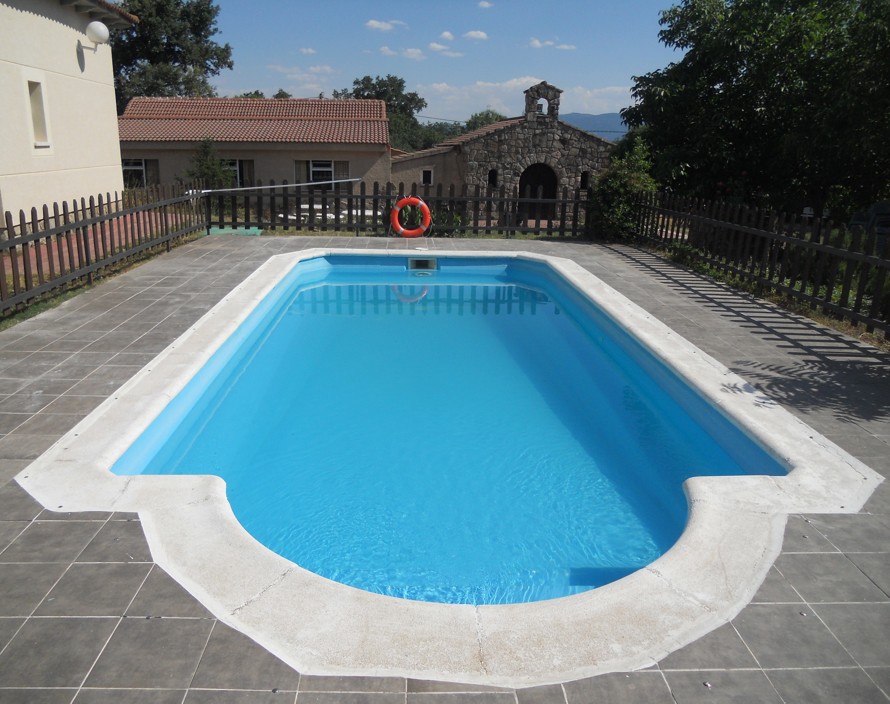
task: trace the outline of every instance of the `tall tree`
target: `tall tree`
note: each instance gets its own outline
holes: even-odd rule
[[[492,123],[507,119],[505,115],[491,109],[486,110],[475,113],[466,121],[466,131],[472,131],[478,129]]]
[[[133,96],[214,96],[215,92],[208,78],[233,67],[231,47],[227,44],[221,45],[212,39],[218,32],[216,21],[219,10],[211,0],[126,0],[121,4],[125,10],[140,17],[138,24],[115,34],[111,41],[118,109],[119,114]]]
[[[333,90],[333,99],[374,99],[383,100],[386,104],[390,130],[390,142],[393,147],[409,151],[423,148],[423,129],[415,116],[428,105],[417,93],[405,91],[405,79],[388,74],[385,78],[366,76],[354,80],[352,89]]]
[[[685,192],[711,197],[735,197],[793,211],[808,204],[819,212],[826,205],[838,216],[890,195],[890,87],[890,3],[886,0],[684,0],[662,13],[659,40],[685,54],[665,68],[636,78],[632,91],[637,103],[621,113],[628,125],[638,128],[651,149],[655,176],[666,185]]]

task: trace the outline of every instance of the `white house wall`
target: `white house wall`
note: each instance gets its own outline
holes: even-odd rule
[[[0,0],[0,96],[0,122],[3,126],[0,154],[0,210],[16,211],[48,203],[121,190],[123,186],[110,45],[95,45],[86,38],[85,29],[91,18],[61,5],[58,0]],[[35,146],[28,81],[41,84],[47,129],[46,145]]]

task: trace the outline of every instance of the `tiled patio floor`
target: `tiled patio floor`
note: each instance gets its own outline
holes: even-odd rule
[[[614,674],[517,691],[388,677],[321,677],[298,673],[214,617],[152,562],[137,515],[60,514],[41,508],[12,478],[272,254],[315,246],[456,249],[522,249],[572,258],[752,383],[881,474],[890,473],[890,358],[846,337],[722,287],[630,247],[512,241],[209,237],[179,248],[100,285],[57,308],[0,333],[0,703],[155,704],[315,702],[529,704],[615,702],[836,702],[847,704],[890,701],[890,483],[882,483],[861,514],[790,516],[783,551],[752,603],[731,622],[642,672]]]

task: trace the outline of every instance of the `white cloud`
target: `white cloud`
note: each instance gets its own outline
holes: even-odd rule
[[[542,41],[538,39],[533,37],[530,42],[530,48],[538,49],[553,45],[552,41]]]
[[[441,52],[446,50],[449,48],[445,45],[434,42],[431,42],[427,47],[432,51]]]
[[[419,48],[407,48],[402,51],[402,56],[409,59],[414,60],[423,60],[427,57],[423,53]]]
[[[451,58],[459,58],[465,55],[461,52],[453,51],[445,51],[441,52],[442,55]]]
[[[486,9],[490,8],[494,6],[494,4],[486,0],[482,0],[478,3],[478,7],[485,9]]]
[[[577,48],[575,45],[562,43],[558,44],[553,40],[542,40],[532,37],[529,43],[529,46],[534,49],[539,49],[551,47],[560,50],[574,50]]]
[[[328,65],[320,65],[316,66],[313,66],[308,69],[308,73],[315,75],[328,75],[332,74],[336,72],[334,68]]]
[[[522,115],[525,107],[523,92],[531,86],[541,82],[543,78],[526,75],[499,82],[478,81],[467,85],[459,85],[442,82],[419,85],[413,88],[430,103],[426,112],[446,119],[465,120],[473,114],[489,108],[511,117]],[[596,114],[615,112],[631,104],[630,86],[617,86],[594,88],[582,86],[576,86],[565,90],[561,97],[561,113],[578,112]]]
[[[382,46],[380,49],[380,53],[384,55],[385,56],[396,56],[397,52],[391,49],[387,46]]]
[[[380,31],[391,31],[397,27],[407,27],[406,23],[400,20],[394,20],[384,21],[372,19],[366,22],[365,26],[370,29]]]
[[[467,39],[476,40],[488,40],[488,35],[484,31],[478,30],[474,30],[464,33],[462,36]]]
[[[317,53],[315,49],[310,47],[303,47],[299,50],[301,54],[308,55],[313,55]]]
[[[559,44],[554,47],[559,50],[576,50],[576,45],[568,44]]]
[[[450,31],[444,31],[440,34],[439,38],[446,41],[453,41],[455,37],[454,36]]]

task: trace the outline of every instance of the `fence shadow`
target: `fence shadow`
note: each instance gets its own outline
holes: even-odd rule
[[[621,245],[603,244],[603,248],[690,300],[694,301],[739,326],[774,344],[778,358],[788,355],[788,362],[775,359],[761,361],[741,352],[736,359],[721,361],[780,403],[808,413],[829,411],[840,423],[890,420],[890,355],[841,333],[679,266],[650,252]]]

